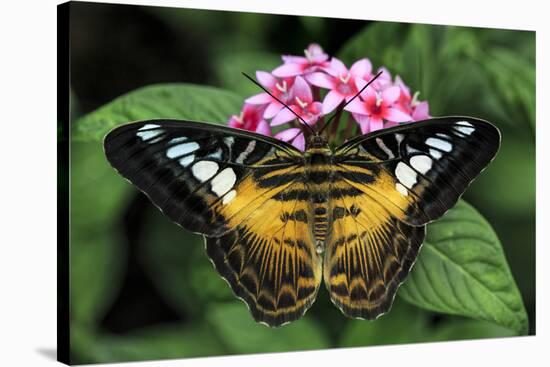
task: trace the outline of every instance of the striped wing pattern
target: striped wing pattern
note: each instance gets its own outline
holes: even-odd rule
[[[308,224],[306,196],[297,201],[293,193],[304,191],[302,154],[290,145],[260,135],[213,125],[195,122],[160,120],[133,123],[116,128],[106,136],[104,143],[106,156],[114,168],[146,194],[155,205],[172,220],[188,230],[205,235],[207,252],[219,273],[226,279],[236,295],[245,301],[257,321],[276,326],[299,318],[312,304],[321,281],[322,260],[315,252]]]
[[[197,122],[168,120],[142,121],[118,127],[106,136],[104,144],[106,156],[115,169],[145,193],[171,219],[186,229],[205,235],[206,250],[215,267],[239,298],[245,301],[256,321],[272,326],[279,326],[300,318],[313,303],[323,277],[333,303],[347,316],[372,320],[389,310],[397,290],[415,262],[425,235],[425,225],[441,216],[454,205],[470,183],[486,166],[496,154],[500,140],[499,131],[489,123],[471,118],[439,118],[383,130],[358,137],[331,151],[327,145],[311,147],[302,152],[281,141],[250,132]]]
[[[228,281],[235,293],[247,303],[254,318],[259,322],[272,326],[278,326],[297,319],[313,304],[321,281],[322,259],[314,250],[310,228],[311,219],[307,211],[307,192],[303,181],[303,166],[264,172],[260,171],[238,184],[235,202],[225,208],[214,206],[213,210],[220,213],[234,230],[220,237],[206,237],[207,252],[217,269]],[[255,200],[249,200],[260,192],[264,193]]]
[[[333,213],[331,223],[332,233],[327,242],[327,252],[325,256],[324,279],[332,300],[346,315],[357,318],[374,319],[389,310],[398,287],[404,280],[415,261],[424,238],[426,224],[440,217],[453,206],[472,181],[494,157],[499,147],[500,137],[498,130],[489,123],[471,118],[443,118],[401,126],[360,137],[339,147],[335,154],[334,162],[338,169],[332,182],[335,189],[348,193],[330,201]]]

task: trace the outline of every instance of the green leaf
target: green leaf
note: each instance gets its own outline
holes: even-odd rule
[[[280,352],[327,348],[329,344],[327,337],[322,329],[310,318],[306,316],[290,324],[277,328],[271,328],[255,322],[247,308],[240,300],[229,303],[221,303],[210,308],[208,315],[208,320],[216,332],[233,353],[257,353]]]
[[[94,361],[82,361],[79,363],[107,363],[129,361],[138,361],[158,359],[168,359],[210,356],[225,354],[227,351],[213,332],[204,325],[172,324],[145,328],[122,336],[112,335],[98,335],[87,347],[94,350]]]
[[[493,94],[496,98],[495,102],[491,99],[485,100],[489,107],[499,113],[499,119],[513,125],[520,125],[525,122],[529,123],[533,131],[535,130],[535,70],[534,63],[525,58],[519,57],[517,50],[513,50],[495,47],[488,50],[480,61],[480,64],[489,81],[491,90],[499,92]],[[526,37],[525,42],[534,41],[534,37]]]
[[[147,229],[140,239],[139,249],[140,261],[165,300],[187,317],[201,317],[205,313],[208,304],[223,300],[232,300],[236,299],[227,283],[221,278],[206,255],[203,236],[191,233],[175,224],[151,204],[146,210],[144,224]]]
[[[386,66],[392,75],[400,75],[413,92],[417,90],[421,92],[420,98],[429,100],[431,115],[471,115],[519,126],[527,125],[534,130],[535,122],[535,66],[534,62],[535,46],[534,32],[512,32],[500,30],[489,30],[461,27],[426,25],[412,25],[378,22],[366,27],[343,46],[337,56],[350,65],[357,59],[367,57],[372,61],[374,67]]]
[[[121,282],[124,254],[121,238],[120,228],[113,226],[124,207],[132,187],[118,176],[105,159],[99,142],[72,144],[71,149],[71,205],[70,284],[71,318],[83,324],[92,324],[105,312]]]
[[[425,341],[443,341],[466,340],[487,338],[508,337],[517,335],[514,331],[492,323],[484,321],[457,318],[446,322],[436,328],[430,333],[426,335],[427,337]]]
[[[138,120],[164,118],[191,120],[215,123],[225,123],[231,115],[239,112],[243,102],[242,98],[231,92],[218,88],[188,84],[161,84],[141,88],[119,97],[107,104],[75,121],[73,127],[73,139],[84,141],[94,140],[99,141],[113,128],[118,125]]]
[[[339,343],[339,347],[352,347],[382,345],[457,340],[503,337],[507,337],[517,335],[514,331],[487,321],[474,320],[461,317],[447,315],[442,317],[434,326],[432,313],[411,305],[398,297],[389,313],[373,321],[353,320],[348,321]]]
[[[468,201],[475,200],[476,204],[490,209],[493,216],[498,215],[510,214],[524,218],[534,214],[536,205],[536,181],[535,146],[516,129],[503,130],[503,143],[496,158],[487,169],[474,183],[472,189],[467,191]],[[505,185],[498,184],[506,181]]]
[[[373,64],[374,68],[384,65],[391,68],[395,68],[395,64],[385,64],[389,60],[395,60],[395,57],[399,57],[400,51],[406,37],[409,26],[403,23],[377,22],[366,26],[364,30],[358,33],[347,42],[344,45],[336,56],[349,65],[360,58],[369,58]]]
[[[439,312],[453,314],[491,322],[510,329],[519,334],[526,334],[528,327],[528,319],[521,297],[509,268],[499,240],[491,227],[475,209],[463,201],[461,201],[441,219],[428,226],[427,237],[417,262],[407,280],[399,292],[404,299],[422,308]]]
[[[71,364],[76,365],[76,364],[91,363],[97,362],[97,357],[95,353],[95,333],[90,329],[89,325],[84,325],[75,320],[71,320],[70,337],[70,354]]]
[[[242,71],[255,78],[255,71],[265,71],[270,72],[276,67],[282,63],[280,56],[271,53],[251,52],[242,52],[240,53],[234,53],[226,54],[222,57],[216,58],[215,65],[215,71],[217,79],[222,87],[229,89],[238,93],[243,97],[248,97],[262,92],[262,90],[242,75]]]
[[[347,323],[339,343],[339,347],[353,347],[422,342],[425,340],[430,331],[428,328],[429,321],[428,317],[429,313],[407,303],[400,299],[396,299],[391,311],[377,319],[372,321],[350,319]]]

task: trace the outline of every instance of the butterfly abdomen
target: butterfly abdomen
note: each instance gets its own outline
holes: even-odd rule
[[[333,174],[332,165],[332,152],[327,145],[322,147],[316,147],[308,149],[305,154],[306,160],[306,172],[310,195],[310,206],[313,217],[313,221],[312,230],[315,240],[316,252],[321,253],[324,251],[329,223],[328,217],[329,209],[329,189]]]

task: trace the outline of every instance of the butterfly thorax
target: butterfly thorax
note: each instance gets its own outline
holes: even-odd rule
[[[332,179],[332,160],[333,154],[327,142],[323,137],[317,136],[312,136],[308,143],[305,153],[305,171],[307,178],[310,201],[309,203],[313,217],[313,222],[311,227],[316,245],[316,251],[321,254],[324,250],[328,226],[329,200],[328,196],[330,183]]]

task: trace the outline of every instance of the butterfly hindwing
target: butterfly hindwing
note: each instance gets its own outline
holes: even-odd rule
[[[255,320],[273,326],[278,326],[298,319],[313,304],[321,281],[322,265],[322,258],[315,252],[310,228],[312,220],[308,211],[308,198],[303,165],[297,165],[274,170],[257,175],[250,175],[237,186],[237,195],[231,205],[216,204],[212,208],[221,214],[233,230],[219,237],[206,237],[207,252],[220,274],[227,280],[236,295],[246,302]],[[254,199],[251,193],[262,191],[262,195]]]
[[[313,249],[310,228],[311,219],[307,213],[307,197],[297,199],[292,192],[303,187],[303,183],[292,183],[288,189],[266,201],[249,215],[232,231],[219,238],[206,238],[207,251],[219,272],[228,281],[235,293],[247,303],[254,318],[271,326],[278,326],[297,319],[313,304],[321,281],[322,259]]]
[[[303,194],[299,198],[295,193],[304,191],[304,170],[302,154],[290,145],[268,137],[234,129],[196,122],[156,120],[133,123],[119,127],[108,134],[104,142],[106,156],[113,167],[145,193],[168,217],[188,230],[206,235],[207,252],[219,273],[226,279],[236,295],[246,302],[256,320],[274,326],[299,318],[313,302],[321,280],[322,261],[315,252],[305,208],[307,199]]]
[[[408,274],[411,267],[416,259],[425,235],[425,226],[411,226],[390,215],[382,206],[373,204],[369,198],[361,194],[354,195],[349,191],[331,200],[332,212],[331,234],[328,239],[324,267],[324,281],[334,304],[347,316],[366,319],[373,319],[389,310],[398,287]]]
[[[347,316],[372,319],[389,310],[399,284],[403,281],[414,263],[424,238],[425,224],[440,217],[453,206],[471,182],[492,159],[498,150],[500,139],[499,131],[487,122],[470,118],[440,118],[384,130],[357,138],[344,144],[336,150],[334,163],[337,168],[333,181],[333,191],[343,193],[330,199],[333,213],[331,223],[332,233],[327,242],[324,270],[324,280],[334,302]]]

